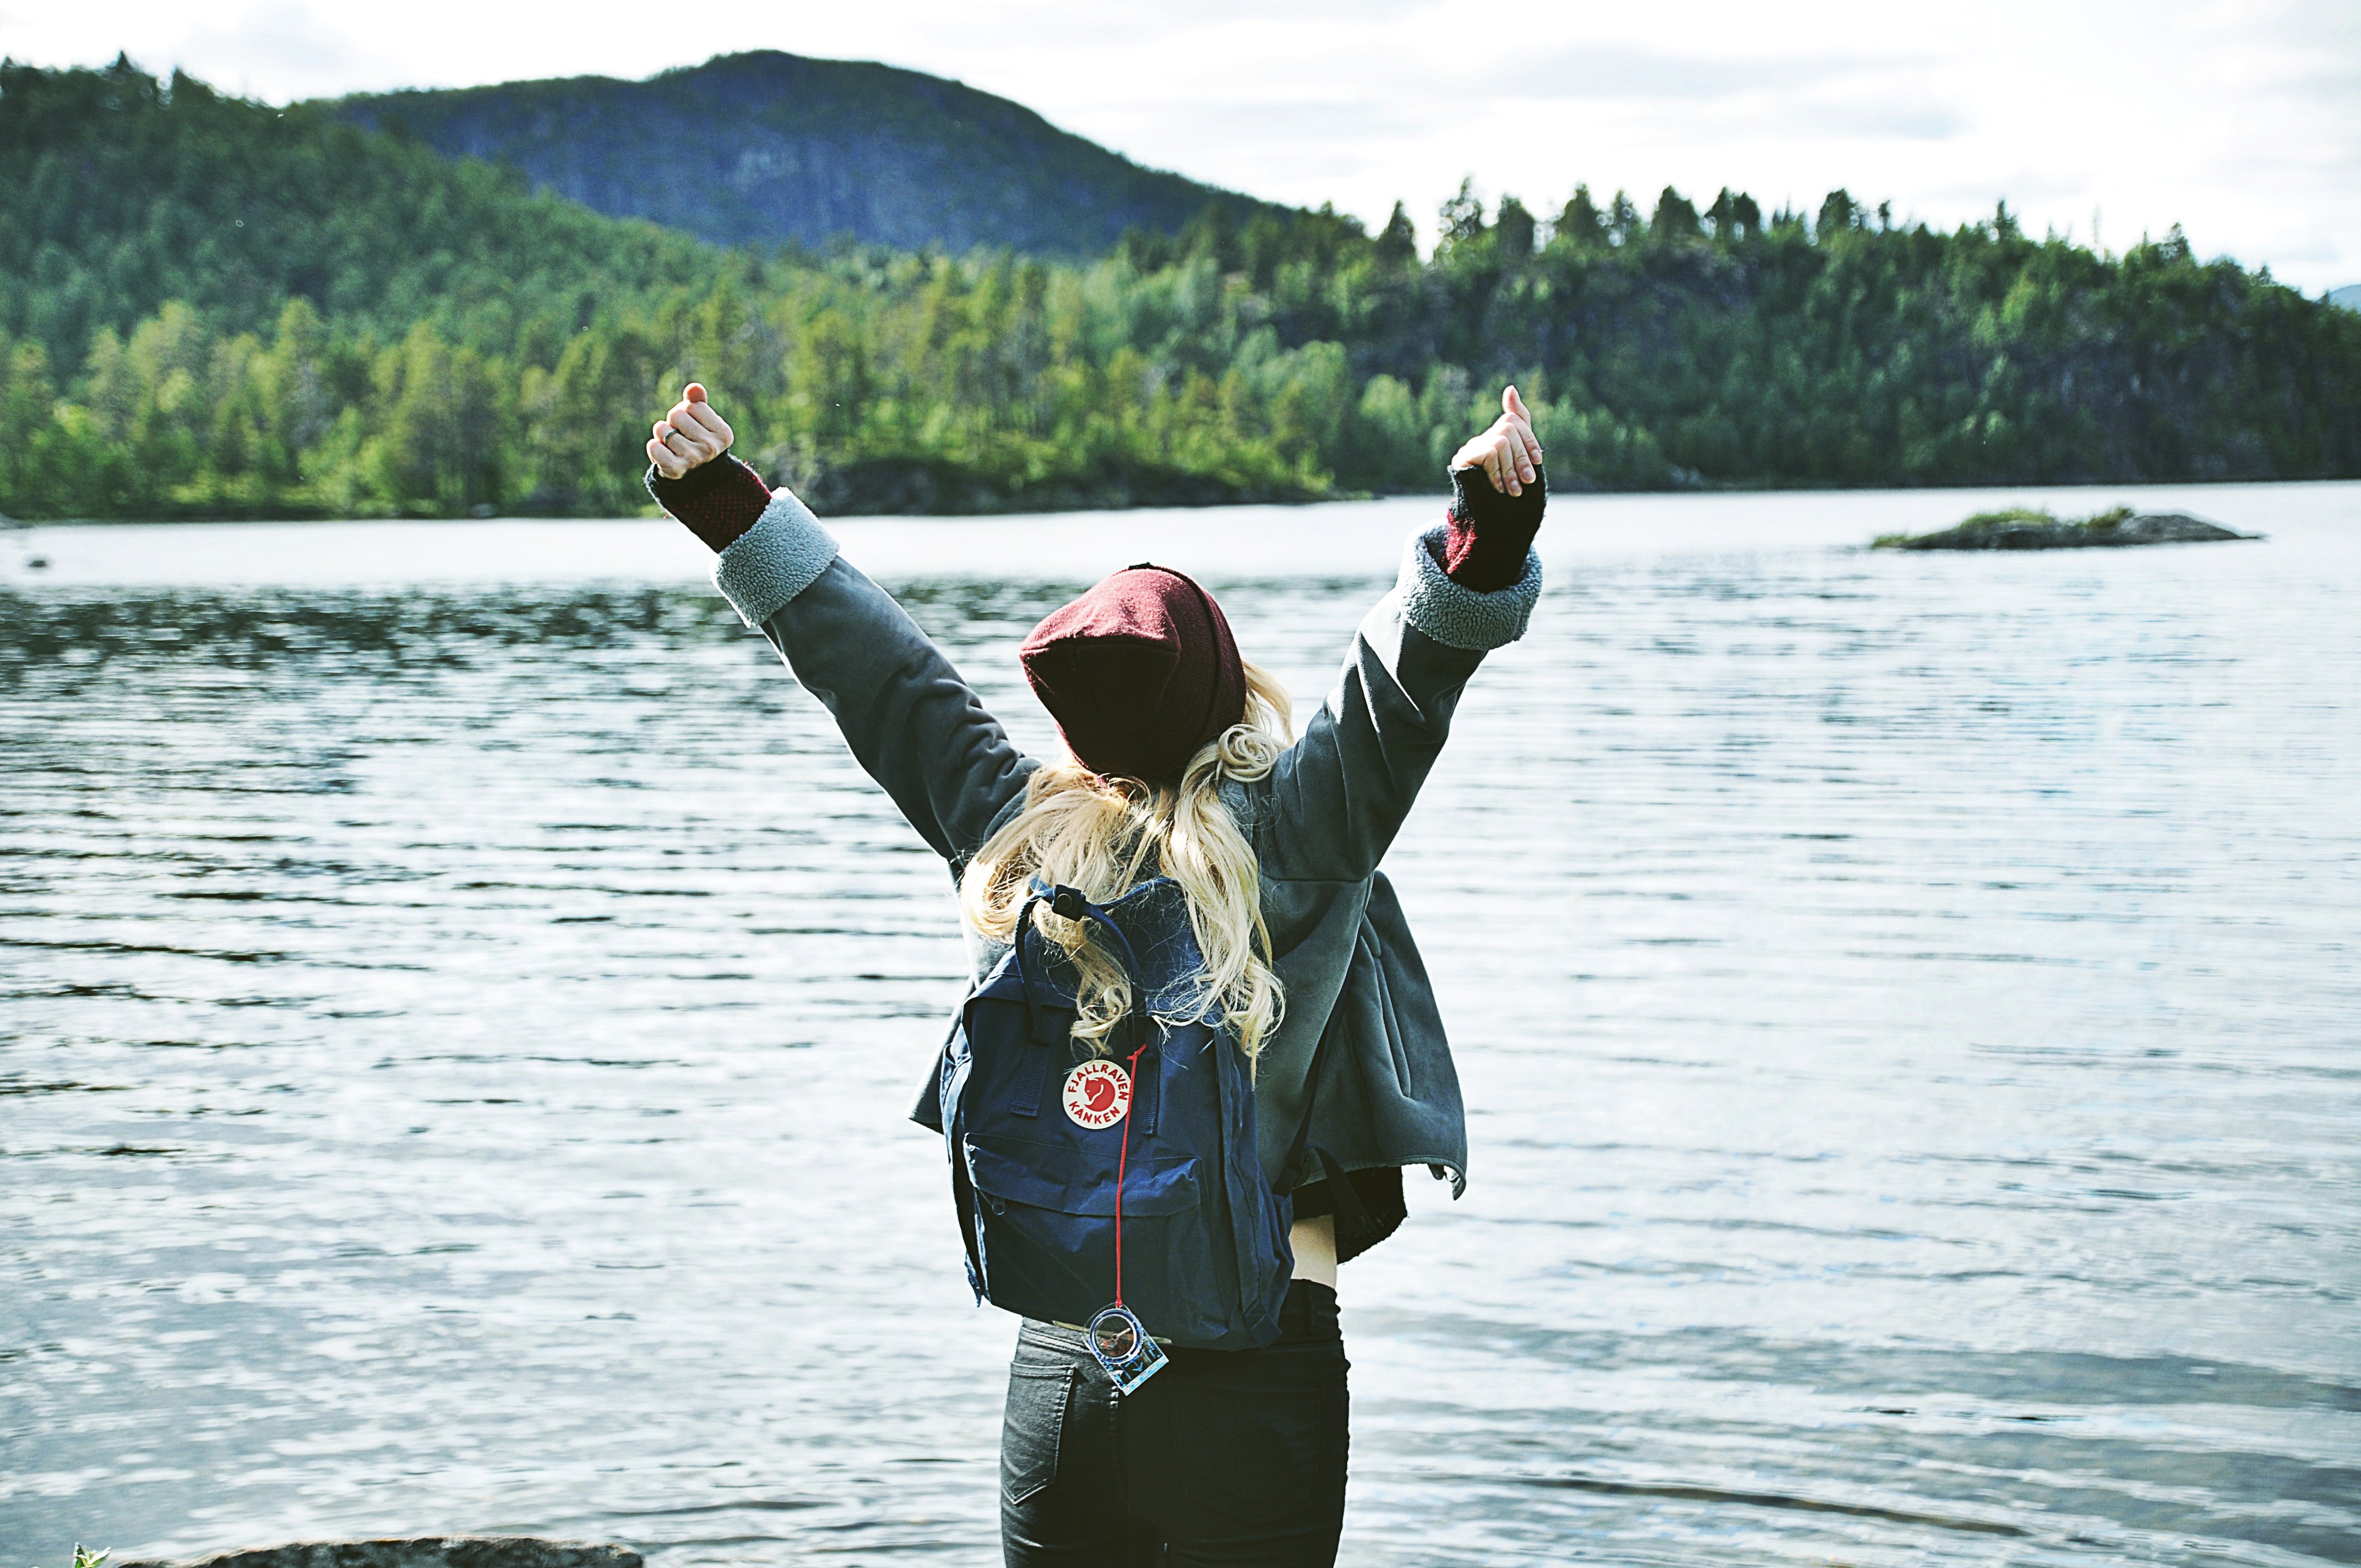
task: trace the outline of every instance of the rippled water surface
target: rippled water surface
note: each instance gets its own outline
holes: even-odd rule
[[[1468,1197],[1414,1180],[1409,1226],[1344,1275],[1356,1454],[1347,1563],[2361,1563],[2361,487],[2170,494],[2268,543],[2023,556],[1890,558],[1846,547],[1883,530],[1948,521],[1981,498],[1915,495],[1561,501],[1545,530],[1552,584],[1531,636],[1479,673],[1451,748],[1390,861],[1451,1020],[1472,1118]],[[685,1564],[996,1560],[994,1450],[1010,1321],[967,1305],[938,1147],[905,1120],[961,970],[947,879],[845,756],[826,718],[697,578],[697,550],[660,523],[54,529],[0,544],[0,1566],[60,1568],[74,1539],[134,1555],[355,1534],[515,1530],[623,1540]],[[893,584],[1028,744],[1047,734],[1012,661],[1022,630],[1090,576],[1151,553],[1215,584],[1247,649],[1312,701],[1422,508],[1386,502],[1326,510],[845,526],[847,552]]]

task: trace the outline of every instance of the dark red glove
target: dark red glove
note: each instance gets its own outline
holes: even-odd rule
[[[679,479],[666,478],[651,465],[645,481],[650,493],[667,513],[686,526],[718,554],[752,528],[770,503],[771,490],[750,466],[726,453],[722,457],[692,468]]]

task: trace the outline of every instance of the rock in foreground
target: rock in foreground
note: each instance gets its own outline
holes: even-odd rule
[[[1874,547],[1918,551],[2025,550],[2101,547],[2257,539],[2183,513],[2136,513],[2126,507],[2083,519],[2064,521],[2047,511],[2021,508],[1974,516],[1950,530],[1917,536],[1892,535],[1877,539]]]
[[[437,1537],[335,1542],[295,1543],[269,1548],[225,1552],[180,1564],[157,1561],[123,1563],[119,1568],[643,1568],[638,1552],[619,1545],[519,1537]]]

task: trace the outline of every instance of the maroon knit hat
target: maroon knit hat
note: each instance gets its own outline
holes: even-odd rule
[[[1246,692],[1243,663],[1228,623],[1214,599],[1190,577],[1170,569],[1142,563],[1111,576],[1038,624],[1020,649],[1020,659],[1031,686],[1052,716],[1077,760],[1095,773],[1133,777],[1156,784],[1176,784],[1191,756],[1244,718]]]

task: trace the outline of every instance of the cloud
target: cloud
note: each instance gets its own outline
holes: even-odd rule
[[[1237,27],[1264,35],[1290,30],[1325,30],[1333,47],[1385,22],[1434,8],[1433,0],[1297,0],[1281,6],[1266,0],[1133,0],[1115,5],[1101,0],[1001,0],[982,7],[953,5],[925,20],[930,43],[952,38],[983,52],[1006,49],[1039,54],[1123,45],[1148,45],[1153,57],[1133,64],[1125,74],[1134,77],[1194,52],[1189,39]]]
[[[2005,199],[2016,212],[2035,204],[2089,200],[2092,192],[2088,182],[2061,177],[2054,171],[2032,167],[2021,167],[2011,173],[1990,179],[1933,186],[1919,193],[1941,207],[1979,211],[1988,217],[1998,202]]]
[[[1842,55],[1770,57],[1726,57],[1671,52],[1624,43],[1575,43],[1521,59],[1505,76],[1485,78],[1484,90],[1495,95],[1543,100],[1647,99],[1693,101],[1828,87],[1866,76],[1925,68],[1932,62],[1922,57]]]
[[[1376,150],[1381,144],[1430,132],[1450,123],[1450,110],[1443,104],[1410,105],[1373,101],[1308,102],[1234,100],[1211,104],[1165,104],[1142,108],[1135,123],[1159,141],[1184,141],[1201,148],[1294,148],[1317,144],[1334,144]]]
[[[1887,97],[1850,102],[1804,103],[1773,105],[1747,115],[1750,119],[1773,121],[1785,130],[1855,139],[1916,141],[1940,141],[1961,136],[1971,128],[1975,121],[1957,106],[1941,102]]]
[[[201,24],[187,30],[172,48],[173,63],[219,86],[280,98],[335,94],[372,86],[401,85],[401,68],[325,21],[321,11],[293,0],[269,0],[252,6],[227,25]]]

